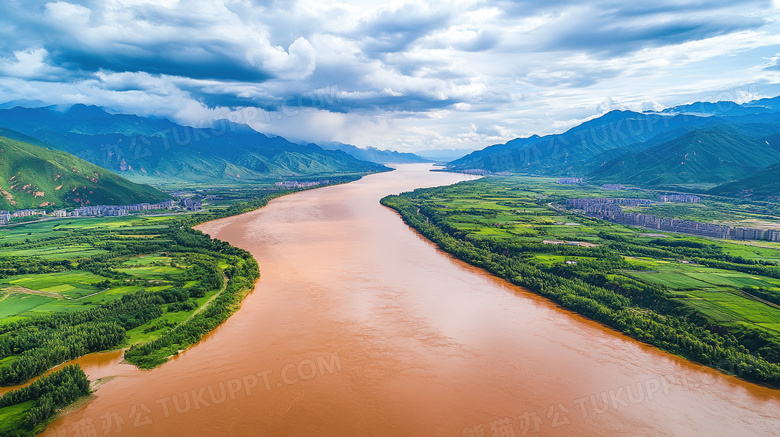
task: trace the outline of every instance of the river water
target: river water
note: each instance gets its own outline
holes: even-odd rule
[[[237,313],[198,344],[154,371],[141,371],[120,362],[118,353],[99,354],[79,360],[92,379],[118,375],[104,384],[87,403],[52,424],[45,435],[72,436],[102,435],[141,436],[368,436],[482,436],[780,436],[780,391],[750,384],[648,347],[448,256],[406,226],[396,213],[377,203],[383,196],[422,187],[452,184],[467,176],[429,171],[429,165],[405,165],[393,172],[369,176],[353,183],[297,193],[274,200],[261,210],[200,225],[200,230],[251,252],[260,263],[262,278]]]

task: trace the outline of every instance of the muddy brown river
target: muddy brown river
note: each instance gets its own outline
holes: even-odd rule
[[[406,165],[393,172],[370,176],[353,183],[298,193],[275,200],[261,210],[201,225],[200,230],[251,252],[260,263],[262,278],[235,315],[195,346],[154,371],[141,371],[121,362],[121,353],[96,354],[78,360],[92,379],[110,377],[89,400],[52,424],[43,435],[72,436],[561,436],[780,436],[780,392],[736,379],[646,346],[454,259],[405,226],[397,214],[377,203],[383,196],[420,187],[453,184],[466,176],[428,171],[429,165]]]

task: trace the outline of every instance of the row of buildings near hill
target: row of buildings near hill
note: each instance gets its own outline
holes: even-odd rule
[[[662,202],[667,202],[690,203],[699,203],[701,199],[699,196],[687,194],[664,194],[659,196],[658,200]]]
[[[89,217],[112,216],[124,216],[131,212],[150,211],[168,209],[174,208],[175,204],[174,200],[167,200],[155,204],[143,203],[128,205],[97,205],[80,207],[68,213],[67,216],[72,217]]]
[[[180,203],[172,200],[167,200],[157,203],[143,203],[128,205],[101,205],[83,206],[70,211],[63,209],[53,211],[48,213],[42,210],[26,209],[16,211],[12,213],[8,211],[0,211],[0,225],[7,225],[12,218],[18,218],[35,216],[37,215],[49,217],[100,217],[123,216],[133,212],[165,210],[175,209],[193,211],[197,211],[202,209],[202,202],[198,200],[189,198],[184,198]]]
[[[632,207],[637,206],[646,206],[652,204],[652,201],[648,199],[632,198],[579,198],[577,199],[570,199],[569,204],[586,212],[596,212],[606,208],[610,210],[622,210],[619,206],[628,206]]]
[[[9,211],[0,211],[0,225],[5,225],[9,223],[11,218],[20,218],[29,217],[41,214],[41,211],[30,209],[25,209],[21,210],[17,210],[12,213]]]
[[[619,224],[637,226],[649,229],[704,236],[723,239],[780,241],[780,231],[754,228],[736,228],[723,225],[672,218],[663,218],[648,214],[632,212],[624,212],[621,206],[634,206],[651,204],[649,200],[643,199],[587,198],[569,199],[569,206],[590,216],[608,220]]]
[[[320,181],[303,182],[295,181],[290,181],[276,182],[275,185],[277,188],[290,189],[295,189],[310,188],[322,185],[329,185],[329,180],[322,180]]]

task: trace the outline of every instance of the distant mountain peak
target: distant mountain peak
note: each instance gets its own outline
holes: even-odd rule
[[[548,176],[570,176],[604,178],[626,182],[630,179],[640,183],[718,183],[743,176],[745,171],[752,171],[780,159],[780,97],[756,100],[742,105],[734,102],[699,102],[667,108],[660,111],[638,112],[622,109],[615,109],[585,121],[561,133],[542,136],[533,135],[486,147],[451,162],[447,166],[448,170],[465,171],[475,170],[496,173],[515,173]],[[699,159],[695,162],[682,160],[675,153],[688,149]],[[672,162],[662,163],[667,157],[679,164],[685,162],[689,164],[683,172],[675,168]],[[711,160],[706,164],[715,176],[708,175],[706,166],[699,171],[695,166]],[[658,154],[658,163],[652,160],[652,154]],[[646,168],[653,168],[654,174]]]
[[[337,150],[348,154],[358,159],[382,164],[397,163],[419,163],[430,162],[432,161],[412,153],[404,153],[392,150],[381,150],[372,146],[362,148],[352,145],[334,141],[332,142],[326,142],[321,144],[322,147],[329,150]]]
[[[165,119],[144,117],[128,114],[111,114],[96,106],[75,104],[63,112],[54,107],[38,108],[19,108],[0,110],[0,127],[12,129],[131,179],[163,185],[175,184],[180,182],[210,184],[234,179],[239,173],[241,181],[255,181],[281,177],[313,177],[343,174],[363,174],[389,170],[384,166],[358,159],[348,154],[323,149],[314,144],[302,145],[292,143],[281,137],[269,137],[244,125],[235,124],[227,120],[216,120],[217,124],[200,127],[182,126]]]

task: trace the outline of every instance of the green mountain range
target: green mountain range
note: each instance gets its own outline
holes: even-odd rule
[[[741,181],[739,192],[762,189],[754,179],[744,179],[768,165],[780,162],[780,98],[758,100],[740,105],[732,102],[696,103],[669,108],[659,113],[640,113],[628,111],[612,111],[558,134],[520,138],[478,150],[447,164],[446,170],[525,174],[547,176],[578,176],[596,182],[610,182],[652,187],[709,187]],[[0,109],[0,128],[6,127],[8,137],[49,148],[62,150],[137,182],[166,187],[189,185],[214,185],[290,179],[308,179],[348,174],[364,174],[389,170],[380,163],[401,162],[425,162],[420,156],[373,148],[363,149],[341,143],[297,144],[280,137],[268,137],[246,126],[223,120],[211,120],[200,127],[181,126],[166,119],[110,113],[93,106],[75,105],[62,111],[54,107]],[[733,192],[735,185],[723,188],[724,192]]]
[[[772,98],[765,98],[748,102],[741,104],[731,101],[705,102],[696,102],[667,108],[661,111],[662,113],[675,114],[689,114],[726,116],[725,117],[735,116],[765,114],[777,113],[780,108],[780,96]]]
[[[294,144],[281,137],[268,137],[246,126],[223,120],[211,120],[202,127],[181,126],[166,119],[149,118],[123,114],[110,114],[95,106],[75,105],[61,112],[54,107],[38,108],[16,108],[0,110],[0,126],[15,130],[135,181],[165,186],[188,184],[214,184],[292,178],[305,178],[346,174],[363,174],[389,170],[382,165],[360,160],[342,151],[325,150],[314,144]]]
[[[737,197],[751,197],[771,199],[776,201],[780,199],[780,162],[769,166],[755,173],[749,175],[741,179],[721,185],[709,190],[709,194]]]
[[[770,197],[772,166],[764,172],[758,172],[769,164],[780,163],[780,96],[739,104],[732,102],[699,102],[668,108],[660,112],[639,113],[628,111],[613,111],[583,123],[562,133],[543,136],[534,135],[487,147],[447,164],[446,170],[492,173],[509,173],[548,176],[576,176],[595,182],[605,182],[652,187],[694,188],[698,190],[720,185],[713,193],[751,193]]]
[[[761,169],[769,162],[780,162],[780,149],[773,147],[767,142],[752,138],[722,126],[702,130],[696,129],[671,140],[636,153],[627,154],[612,160],[590,174],[590,178],[603,182],[622,183],[643,186],[661,186],[707,184],[720,184],[744,177]]]
[[[643,143],[671,131],[684,131],[709,125],[713,120],[701,117],[636,113],[629,111],[613,111],[559,134],[514,139],[504,144],[493,145],[465,156],[448,164],[446,169],[455,171],[472,170],[480,170],[495,173],[507,172],[551,176],[555,175],[578,176],[585,176],[593,165],[593,160],[607,160],[624,153],[640,151],[646,147]]]
[[[137,184],[111,172],[67,153],[38,146],[19,140],[26,137],[22,134],[3,129],[0,133],[0,149],[0,210],[14,210],[30,208],[58,208],[91,205],[117,205],[147,202],[152,203],[171,198],[166,194],[149,186]],[[7,138],[11,135],[17,139]]]

